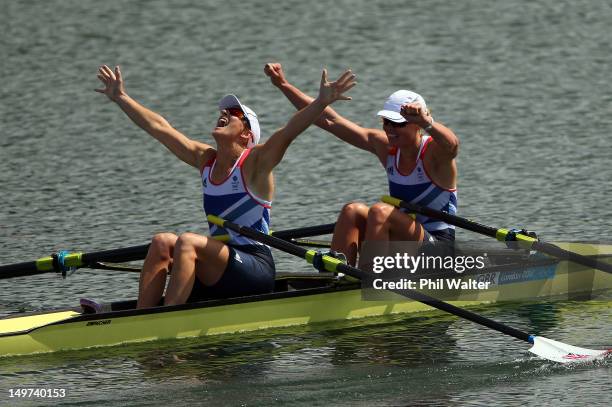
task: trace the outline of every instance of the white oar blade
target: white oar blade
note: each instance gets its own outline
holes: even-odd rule
[[[608,350],[595,350],[573,346],[546,338],[538,336],[534,337],[534,346],[529,351],[543,358],[561,363],[566,363],[585,362],[603,358],[607,355],[612,356],[612,349]]]

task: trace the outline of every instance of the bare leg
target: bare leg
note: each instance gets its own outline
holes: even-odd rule
[[[171,266],[174,247],[178,237],[171,233],[161,233],[153,236],[143,267],[140,277],[139,286],[139,292],[137,304],[137,308],[143,308],[156,306],[162,297],[166,282],[166,278]]]
[[[366,223],[368,216],[368,208],[365,204],[359,203],[348,203],[343,208],[337,220],[331,244],[332,250],[344,253],[350,265],[355,265],[358,252],[366,231]]]
[[[398,241],[402,240],[409,241],[422,241],[424,238],[424,230],[422,226],[408,214],[404,213],[392,206],[384,203],[377,203],[372,206],[368,213],[366,232],[365,239],[375,241]]]
[[[383,203],[375,203],[370,209],[368,213],[365,240],[370,241],[386,242],[393,241],[422,241],[424,237],[424,230],[422,226],[407,214],[390,205]],[[372,259],[366,258],[362,255],[360,258],[360,267],[367,271],[370,268]],[[388,248],[385,244],[384,247],[376,246],[376,252],[382,252],[376,254],[390,255]]]
[[[174,261],[173,270],[166,294],[164,305],[184,304],[192,291],[196,277],[206,286],[212,286],[220,279],[228,263],[230,251],[227,245],[211,238],[191,233],[184,233],[177,239],[174,251]]]

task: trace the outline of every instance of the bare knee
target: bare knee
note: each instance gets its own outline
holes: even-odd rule
[[[156,260],[161,261],[170,261],[173,255],[173,251],[177,240],[177,236],[171,233],[160,233],[153,236],[149,249],[148,256],[155,257]]]
[[[372,224],[381,225],[387,222],[391,214],[394,209],[393,207],[384,203],[376,203],[369,208],[368,215],[368,224]]]
[[[176,241],[175,250],[176,256],[180,255],[182,256],[189,255],[195,257],[196,255],[196,248],[202,244],[202,239],[204,239],[204,243],[206,243],[207,238],[196,234],[187,232],[180,235]]]
[[[342,209],[340,214],[339,221],[348,221],[354,224],[365,221],[368,216],[368,208],[366,204],[356,202],[352,202],[344,205]]]

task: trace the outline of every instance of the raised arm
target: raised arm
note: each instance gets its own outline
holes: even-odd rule
[[[100,67],[97,76],[104,85],[103,89],[95,89],[95,91],[104,94],[121,108],[132,121],[160,142],[182,161],[196,168],[200,169],[206,157],[213,149],[210,145],[190,139],[170,125],[168,121],[158,114],[146,108],[130,97],[126,92],[121,72],[117,65],[113,71],[107,65]]]
[[[435,121],[428,111],[422,107],[419,103],[406,104],[401,107],[400,114],[405,118],[407,122],[416,124],[425,130],[432,137],[435,142],[434,147],[436,151],[436,156],[451,160],[457,157],[459,145],[459,139],[452,130],[440,123]]]
[[[327,76],[327,71],[323,69],[318,97],[294,114],[284,127],[278,130],[263,144],[256,147],[254,153],[256,156],[256,170],[260,173],[266,174],[271,172],[274,167],[280,162],[291,142],[310,125],[315,122],[327,106],[337,100],[350,100],[351,98],[343,94],[349,90],[356,84],[355,79],[355,75],[349,70],[345,71],[335,82],[329,82]]]
[[[340,139],[358,148],[377,154],[377,144],[386,144],[386,138],[381,130],[365,128],[343,117],[330,107],[326,107],[323,113],[314,124],[331,133]],[[278,88],[285,96],[298,110],[303,108],[313,101],[314,99],[304,93],[299,89],[287,81],[280,63],[267,63],[264,69],[265,74],[270,77],[272,84]]]

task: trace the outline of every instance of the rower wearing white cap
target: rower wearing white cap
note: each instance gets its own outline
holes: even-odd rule
[[[219,216],[243,225],[247,225],[265,233],[269,232],[271,201],[274,193],[273,168],[279,163],[291,142],[320,116],[325,107],[337,100],[351,100],[343,94],[355,85],[355,76],[349,71],[344,72],[336,82],[328,82],[325,69],[322,76],[318,97],[307,104],[290,119],[286,125],[271,135],[265,143],[260,143],[260,130],[257,115],[233,95],[226,95],[219,103],[220,113],[212,133],[216,143],[215,147],[189,138],[174,128],[160,115],[144,107],[126,94],[119,66],[113,70],[103,65],[97,73],[105,88],[95,90],[104,94],[124,111],[131,120],[164,145],[181,160],[200,171],[203,188],[203,204],[205,213]],[[168,274],[172,270],[164,301],[165,305],[182,304],[190,298],[239,296],[270,292],[274,289],[275,271],[273,259],[269,247],[209,224],[212,238],[193,233],[185,233],[178,236],[172,233],[161,233],[154,236],[144,263],[140,278],[138,308],[157,306],[161,301]]]
[[[330,107],[326,108],[323,115],[314,123],[351,145],[374,154],[386,170],[389,184],[390,195],[403,200],[453,214],[457,212],[457,169],[455,160],[460,142],[452,130],[433,119],[423,98],[417,93],[406,90],[400,90],[391,94],[378,114],[383,120],[382,129],[364,128],[340,115]],[[434,219],[419,215],[415,219],[398,209],[385,203],[377,203],[369,207],[361,203],[352,202],[345,205],[337,221],[332,241],[332,250],[344,252],[349,263],[355,265],[362,240],[377,241],[454,241],[454,226]],[[280,63],[266,64],[265,71],[275,86],[299,109],[313,100],[286,80]]]

